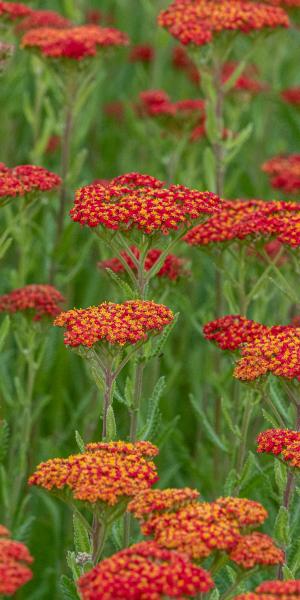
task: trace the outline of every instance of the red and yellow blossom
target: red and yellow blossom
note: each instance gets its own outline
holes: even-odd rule
[[[128,506],[128,511],[133,513],[136,518],[145,520],[158,512],[175,511],[195,501],[199,498],[200,494],[197,489],[185,488],[171,488],[162,490],[158,489],[148,490],[140,494],[133,499]]]
[[[32,284],[16,289],[9,293],[0,296],[0,312],[6,312],[10,313],[23,312],[33,316],[33,320],[39,320],[44,317],[53,317],[59,314],[65,299],[57,289],[50,285],[46,284]]]
[[[252,533],[241,537],[238,543],[230,553],[229,556],[232,561],[245,569],[250,569],[258,565],[269,566],[283,564],[285,556],[283,551],[277,547],[272,539],[268,535],[257,532]]]
[[[300,432],[287,429],[270,429],[260,433],[257,438],[257,453],[270,453],[276,456],[280,455],[285,450],[292,444],[296,442],[300,443]]]
[[[270,29],[289,26],[289,20],[287,14],[280,8],[265,5],[259,2],[251,2],[243,0],[217,0],[173,0],[169,7],[160,13],[158,23],[183,44],[203,45],[212,41],[214,37],[223,32],[234,32],[238,31],[247,34],[265,29]]]
[[[135,344],[140,341],[146,341],[149,335],[158,333],[174,320],[174,314],[170,309],[163,305],[148,301],[136,300],[117,304],[109,302],[85,309],[75,309],[63,312],[55,318],[54,325],[66,328],[64,339],[65,344],[74,347],[82,345],[86,347],[91,347],[99,342],[107,342],[112,345],[123,346],[127,344]]]
[[[161,548],[154,542],[141,542],[123,550],[103,561],[79,579],[78,584],[79,591],[83,600],[94,600],[102,598],[106,600],[148,600],[158,600],[168,597],[182,599],[194,597],[199,594],[208,592],[213,588],[214,584],[208,572],[190,562],[186,556],[177,552],[171,552]]]
[[[33,559],[25,545],[19,542],[10,539],[10,533],[4,526],[0,525],[0,595],[11,596],[32,578],[32,573],[28,566],[33,562]]]
[[[262,583],[252,592],[244,593],[234,597],[234,600],[299,600],[300,594],[300,580],[288,580],[284,581],[276,580],[271,581],[266,581]]]
[[[32,29],[44,27],[59,28],[65,28],[70,26],[71,22],[67,19],[55,11],[49,10],[31,10],[30,14],[23,19],[17,26],[17,31],[24,32]]]
[[[257,526],[261,525],[268,518],[268,513],[264,507],[258,502],[246,498],[230,497],[221,497],[216,500],[214,504],[222,510],[226,518],[236,520],[240,528]]]
[[[157,273],[157,277],[163,277],[168,279],[171,281],[176,281],[182,277],[190,275],[186,265],[187,261],[184,259],[179,257],[174,254],[168,254],[166,257],[160,269]],[[119,258],[112,258],[99,262],[98,267],[102,269],[108,268],[117,273],[124,273],[125,268]],[[145,271],[149,271],[157,262],[161,258],[162,250],[153,248],[148,251],[144,263],[144,267]],[[136,271],[137,268],[131,257],[124,250],[121,254],[122,258],[126,261],[131,270]],[[140,257],[140,250],[135,246],[131,246],[130,250],[138,260]]]
[[[129,442],[117,441],[112,441],[110,442],[94,442],[90,443],[85,446],[85,450],[89,452],[99,451],[103,451],[112,453],[123,454],[130,454],[134,453],[140,456],[149,457],[154,457],[158,455],[158,448],[149,442],[147,441],[140,441],[133,443]]]
[[[98,444],[97,449],[87,447],[84,453],[72,455],[65,459],[61,458],[51,459],[40,464],[29,480],[29,485],[35,485],[54,492],[60,490],[70,494],[74,499],[93,504],[100,502],[112,506],[125,499],[131,499],[139,493],[153,485],[158,479],[156,468],[152,461],[148,459],[150,453],[151,457],[157,453],[157,448],[148,443],[143,454],[140,444],[135,451],[135,444],[130,445],[120,442]]]
[[[137,229],[146,234],[162,233],[166,235],[182,226],[188,227],[194,219],[198,219],[204,215],[211,214],[218,210],[221,204],[219,197],[212,193],[193,190],[180,185],[171,185],[166,187],[163,182],[151,176],[131,173],[111,180],[108,184],[104,185],[97,183],[86,186],[77,191],[74,206],[70,214],[74,221],[92,228],[101,226],[107,229],[127,231]]]
[[[41,167],[32,165],[23,165],[11,168],[9,168],[4,164],[0,162],[0,205],[2,201],[1,199],[7,199],[11,197],[24,196],[37,192],[46,192],[58,187],[61,183],[61,178],[55,174]]]
[[[276,156],[265,162],[262,166],[262,170],[269,175],[272,187],[281,190],[286,193],[298,193],[300,190],[300,154],[285,155],[287,156],[282,155]]]
[[[0,19],[5,19],[8,21],[14,21],[22,18],[27,16],[27,15],[31,14],[32,10],[30,7],[24,4],[15,2],[4,2],[0,1]]]
[[[258,337],[259,335],[268,330],[268,327],[242,316],[242,315],[237,314],[235,315],[227,315],[207,323],[203,328],[203,332],[206,339],[213,341],[223,350],[229,350],[233,351],[238,349],[244,344],[252,341]]]
[[[72,27],[61,29],[50,27],[43,27],[29,30],[23,37],[21,47],[38,50],[44,57],[50,57],[54,59],[69,59],[79,61],[91,57],[95,57],[100,49],[107,48],[113,46],[120,46],[128,44],[128,38],[125,34],[118,30],[113,28],[105,28],[95,25],[83,25],[76,27]]]

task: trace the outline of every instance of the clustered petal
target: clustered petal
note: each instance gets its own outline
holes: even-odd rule
[[[63,490],[71,492],[74,499],[92,503],[101,502],[112,506],[124,499],[130,499],[143,490],[153,485],[158,479],[156,468],[153,462],[148,459],[149,455],[154,456],[159,450],[148,442],[144,452],[140,444],[128,444],[112,442],[112,443],[100,443],[97,448],[87,446],[84,453],[72,455],[65,459],[61,458],[51,459],[40,464],[29,480],[29,484],[38,486],[48,490]]]
[[[3,18],[9,21],[14,21],[18,19],[22,18],[28,15],[32,12],[32,9],[24,4],[20,3],[10,2],[4,2],[0,1],[0,19]]]
[[[129,61],[133,63],[137,62],[141,62],[147,64],[151,63],[154,59],[155,53],[154,47],[152,45],[148,44],[140,44],[132,47],[130,53],[129,57]]]
[[[272,581],[266,581],[262,583],[256,588],[254,592],[244,593],[234,597],[234,600],[299,600],[300,594],[300,580],[288,580],[284,581],[274,580]]]
[[[168,488],[163,490],[148,490],[140,494],[133,499],[128,506],[128,511],[132,512],[137,519],[144,519],[150,517],[154,513],[169,510],[177,510],[199,498],[200,494],[197,489],[185,488],[178,489]]]
[[[258,532],[254,532],[248,535],[242,536],[238,543],[229,555],[231,560],[237,563],[237,564],[245,569],[250,569],[258,565],[270,566],[272,565],[283,564],[285,557],[284,552],[275,545],[273,540],[268,535]]]
[[[149,90],[140,92],[137,108],[138,113],[143,116],[153,117],[157,117],[161,116],[166,117],[172,117],[175,119],[180,120],[181,124],[183,119],[187,120],[193,117],[197,119],[203,116],[203,113],[205,105],[204,101],[200,99],[190,99],[173,102],[168,94],[162,90]]]
[[[23,312],[33,315],[33,320],[39,320],[43,317],[54,317],[60,313],[62,305],[65,301],[65,299],[57,289],[50,285],[46,284],[31,284],[14,290],[7,294],[0,296],[0,312],[6,312],[10,313]]]
[[[167,234],[183,225],[187,226],[195,219],[214,212],[219,209],[221,201],[215,194],[208,192],[201,192],[178,185],[165,186],[163,182],[153,177],[136,173],[131,173],[113,179],[105,185],[95,183],[79,189],[76,195],[74,207],[71,211],[71,216],[74,221],[93,228],[100,226],[113,230],[131,230],[136,228],[146,234],[159,233]]]
[[[17,29],[19,31],[24,32],[32,29],[44,27],[57,28],[65,28],[71,25],[70,21],[55,11],[49,10],[31,10],[30,14],[27,16],[18,24]]]
[[[298,87],[290,88],[285,90],[281,93],[281,97],[288,103],[294,106],[299,107],[300,107],[300,86]]]
[[[242,0],[203,0],[173,0],[169,7],[160,13],[158,23],[183,44],[203,45],[212,41],[214,36],[225,31],[239,31],[246,34],[268,28],[289,27],[289,20],[287,14],[280,8],[265,5],[261,3]]]
[[[295,431],[287,429],[270,429],[259,433],[257,440],[257,452],[262,453],[270,453],[276,456],[280,454],[294,442],[300,442],[300,432]]]
[[[293,154],[285,156],[283,155],[276,156],[265,162],[262,167],[262,170],[267,173],[270,177],[272,187],[281,190],[286,193],[298,193],[300,190],[300,154]]]
[[[99,49],[114,46],[126,45],[128,42],[128,38],[125,34],[118,30],[113,28],[105,28],[95,25],[82,25],[82,26],[59,29],[52,27],[43,27],[29,30],[23,37],[22,42],[22,47],[27,48],[31,48],[39,50],[43,56],[54,58],[54,59],[63,58],[78,60],[96,56]]]
[[[187,557],[177,552],[171,552],[161,548],[154,542],[141,542],[123,550],[103,561],[90,571],[79,579],[78,585],[82,600],[94,600],[99,597],[108,600],[150,600],[159,600],[166,597],[178,598],[182,599],[194,597],[198,594],[210,591],[214,585],[209,573],[203,569],[190,562]]]
[[[146,341],[149,334],[157,334],[167,325],[174,321],[174,314],[170,309],[163,305],[148,301],[136,300],[117,304],[109,302],[85,309],[75,309],[63,312],[55,318],[54,325],[66,328],[64,339],[65,344],[74,347],[81,345],[91,347],[95,344],[102,341],[115,345],[135,344],[142,340]]]
[[[41,167],[32,165],[23,165],[11,168],[6,167],[6,165],[0,162],[0,203],[2,198],[6,198],[26,195],[35,192],[42,192],[49,191],[57,187],[61,184],[61,178],[55,174]]]
[[[176,281],[182,277],[189,275],[189,272],[186,267],[186,260],[178,257],[173,254],[166,255],[166,257],[161,267],[157,273],[157,277],[164,277],[172,281]],[[113,258],[111,259],[105,260],[98,263],[98,267],[102,269],[108,268],[116,273],[121,273],[125,271],[125,268],[119,258]],[[161,257],[162,251],[154,248],[149,250],[146,256],[144,264],[144,268],[147,272],[154,266]],[[126,251],[122,251],[121,256],[127,263],[132,270],[136,271],[137,269],[136,265]],[[130,250],[138,260],[140,257],[140,250],[135,246],[131,246]]]
[[[10,539],[10,533],[4,526],[0,525],[0,595],[10,596],[14,594],[18,589],[29,581],[32,577],[32,573],[28,566],[34,561],[26,546],[19,542]]]

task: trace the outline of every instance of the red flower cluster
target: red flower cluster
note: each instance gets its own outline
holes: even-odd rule
[[[268,330],[268,327],[237,314],[238,315],[228,315],[217,319],[206,324],[203,328],[204,335],[206,339],[213,341],[223,350],[229,350],[233,351],[239,348],[244,344],[252,341],[258,337],[262,333]]]
[[[39,50],[43,56],[54,58],[65,58],[79,61],[86,58],[95,56],[100,48],[104,48],[112,46],[125,45],[128,43],[128,38],[125,34],[118,30],[113,28],[105,28],[94,25],[84,25],[76,27],[61,29],[43,27],[39,29],[34,29],[27,32],[22,39],[22,47],[27,48],[33,48]]]
[[[200,81],[200,75],[197,66],[189,56],[185,48],[181,46],[175,46],[172,51],[172,64],[174,68],[183,71],[194,84],[199,85]]]
[[[168,94],[162,90],[148,90],[140,93],[139,102],[137,105],[137,111],[141,116],[158,117],[172,117],[179,121],[181,126],[182,120],[187,121],[193,119],[193,120],[197,119],[202,123],[204,114],[205,104],[203,100],[197,99],[190,99],[174,102],[172,102]]]
[[[81,577],[78,582],[79,591],[83,600],[94,600],[98,598],[105,598],[105,600],[148,600],[158,600],[168,597],[177,598],[183,600],[211,590],[214,585],[208,572],[190,562],[187,557],[177,552],[171,552],[161,548],[154,542],[141,542],[119,552],[111,557],[103,561],[89,572]]]
[[[122,442],[100,444],[91,447],[87,446],[84,453],[72,455],[65,459],[61,458],[51,459],[40,464],[29,480],[29,485],[35,485],[48,490],[59,490],[71,493],[74,499],[91,503],[102,502],[112,506],[125,499],[130,499],[155,483],[158,479],[156,468],[153,462],[147,458],[158,453],[158,449],[148,442],[143,453],[139,442],[136,451],[134,443],[130,445]]]
[[[300,154],[291,154],[293,155],[283,156],[279,155],[269,160],[262,165],[262,170],[269,175],[270,175],[272,187],[279,189],[286,193],[298,193],[300,190]]]
[[[283,453],[289,446],[295,442],[300,443],[300,432],[295,431],[286,429],[287,430],[277,429],[269,429],[259,434],[257,440],[257,452],[262,453],[271,453],[276,456]]]
[[[259,200],[250,200],[248,201],[223,201],[221,209],[203,224],[192,229],[187,233],[184,239],[188,244],[198,246],[205,246],[215,243],[223,243],[234,242],[250,238],[254,241],[264,238],[275,238],[278,242],[297,248],[300,244],[300,207],[298,203],[276,201],[266,202]]]
[[[165,277],[172,281],[176,281],[180,278],[189,274],[186,268],[186,260],[178,258],[175,254],[169,254],[164,261],[164,262],[157,274],[158,277]],[[113,258],[111,259],[105,260],[98,263],[99,268],[104,269],[108,268],[117,273],[123,273],[125,269],[121,261],[117,258]],[[151,269],[158,261],[162,253],[162,251],[158,249],[150,249],[147,254],[144,265],[144,269],[147,271]],[[136,270],[136,266],[130,256],[124,251],[121,253],[122,257],[127,263],[132,270]],[[135,246],[131,246],[131,251],[138,260],[140,256],[140,250]]]
[[[300,87],[296,87],[294,88],[290,88],[285,90],[281,93],[281,97],[288,103],[298,107],[300,106]]]
[[[257,532],[254,532],[248,535],[242,536],[238,543],[229,555],[231,560],[237,563],[237,564],[245,569],[251,569],[257,565],[269,566],[281,564],[283,563],[285,557],[284,552],[275,545],[273,541],[268,535]]]
[[[286,10],[296,8],[300,8],[300,0],[264,0],[270,4],[272,4],[275,6],[281,6],[285,8]]]
[[[33,320],[39,320],[44,317],[54,317],[60,313],[62,305],[65,301],[65,299],[55,287],[45,284],[32,284],[14,290],[7,294],[0,296],[0,312],[6,312],[10,313],[23,312],[33,315]]]
[[[16,30],[24,32],[32,29],[44,27],[57,28],[65,28],[70,26],[71,22],[67,19],[58,13],[54,11],[48,10],[31,10],[30,14],[19,23]]]
[[[300,594],[300,580],[291,580],[283,581],[275,580],[273,581],[266,581],[262,583],[256,588],[254,592],[244,593],[234,597],[234,600],[299,600]]]
[[[121,304],[109,302],[85,309],[76,309],[61,313],[54,321],[54,325],[66,328],[64,339],[65,344],[74,347],[81,345],[91,347],[100,342],[107,342],[112,345],[123,346],[127,344],[135,344],[140,341],[146,341],[149,334],[156,334],[173,321],[174,315],[170,309],[163,305],[148,301],[138,300],[134,301],[127,301]]]
[[[237,79],[234,85],[234,90],[240,91],[244,91],[248,92],[252,94],[256,94],[264,90],[266,86],[259,81],[257,77],[258,76],[257,69],[253,66],[249,65]],[[234,62],[229,62],[224,64],[222,75],[222,80],[224,84],[228,81],[235,71],[239,64]]]
[[[6,19],[10,21],[14,21],[27,16],[32,13],[32,9],[24,4],[20,3],[10,2],[4,2],[0,1],[0,19],[2,18]]]
[[[149,44],[144,44],[142,45],[136,45],[132,47],[129,56],[129,61],[133,63],[138,62],[140,62],[148,64],[154,61],[155,53],[153,46]]]
[[[169,510],[177,510],[191,503],[199,498],[200,494],[197,490],[189,488],[175,489],[169,488],[171,489],[157,490],[148,490],[140,494],[133,499],[128,506],[128,511],[132,512],[136,518],[144,520],[154,515],[154,513]]]
[[[166,10],[161,12],[158,19],[159,24],[167,30],[184,45],[190,44],[201,45],[209,43],[213,40],[213,36],[224,31],[239,31],[246,34],[266,28],[289,27],[289,19],[285,12],[280,8],[265,5],[258,2],[251,2],[243,0],[217,0],[174,0]]]
[[[34,561],[26,546],[19,542],[11,540],[9,531],[4,526],[0,525],[0,595],[12,596],[18,589],[29,581],[32,577],[32,573],[28,566]]]
[[[147,441],[139,441],[134,443],[130,442],[116,441],[112,441],[110,442],[94,442],[86,444],[85,449],[86,451],[91,452],[103,451],[112,453],[113,454],[130,454],[134,453],[142,457],[154,457],[158,455],[158,448],[149,442]]]
[[[59,186],[61,182],[60,177],[53,173],[41,167],[32,165],[23,165],[12,168],[8,168],[5,164],[0,163],[0,199],[3,198],[22,196],[35,192],[40,192],[49,191]]]
[[[171,185],[165,188],[163,182],[150,176],[131,173],[111,180],[107,185],[92,184],[77,190],[74,207],[70,213],[73,220],[89,227],[103,226],[109,229],[115,230],[122,229],[127,231],[136,228],[146,234],[158,233],[167,234],[183,225],[188,226],[194,219],[198,219],[204,215],[216,212],[221,204],[219,197],[209,192],[201,192],[179,185]]]

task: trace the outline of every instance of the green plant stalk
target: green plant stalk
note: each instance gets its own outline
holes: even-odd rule
[[[102,554],[107,536],[108,531],[108,527],[104,520],[99,520],[96,515],[93,517],[92,534],[92,560],[94,567],[98,563],[102,555]]]
[[[245,406],[241,430],[241,438],[240,443],[238,449],[238,455],[237,465],[236,469],[238,477],[241,475],[243,468],[245,460],[246,455],[247,443],[248,432],[251,420],[253,409],[252,397],[248,398],[246,395],[245,402]],[[240,484],[238,483],[234,491],[234,495],[238,495],[240,491]]]

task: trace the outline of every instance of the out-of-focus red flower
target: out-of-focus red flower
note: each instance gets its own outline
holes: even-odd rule
[[[59,314],[65,299],[56,288],[47,284],[32,284],[16,289],[7,294],[0,296],[0,312],[5,312],[12,313],[21,312],[33,314],[33,320],[39,320],[43,317],[53,317]]]
[[[129,57],[129,61],[133,63],[138,62],[140,62],[148,64],[152,62],[153,62],[155,55],[155,51],[153,47],[149,44],[145,44],[141,45],[137,45],[133,46],[130,52]]]
[[[4,19],[8,21],[15,21],[27,16],[31,14],[32,9],[24,4],[15,2],[4,2],[0,1],[0,19]]]
[[[198,69],[196,65],[189,56],[185,48],[181,46],[175,46],[172,51],[172,64],[175,69],[185,72],[187,76],[194,84],[199,85],[200,81],[200,75]]]
[[[65,28],[70,26],[71,22],[67,19],[58,13],[54,11],[48,10],[33,10],[28,16],[23,19],[17,26],[17,32],[24,32],[32,29],[44,27],[59,28]]]
[[[265,581],[258,586],[253,592],[244,593],[234,597],[234,600],[298,600],[300,597],[300,580],[288,580],[284,581],[276,580],[271,581]]]
[[[165,277],[172,281],[176,281],[181,277],[189,275],[189,272],[186,268],[186,260],[180,258],[173,254],[169,254],[164,261],[164,262],[157,274],[158,277]],[[120,260],[117,258],[118,257],[99,262],[98,267],[102,269],[108,268],[117,273],[125,271],[125,268]],[[159,259],[162,253],[162,251],[158,249],[152,249],[148,251],[143,268],[148,272]],[[124,258],[132,270],[136,270],[136,267],[130,256],[125,251],[121,253],[123,260]],[[140,255],[139,249],[135,246],[131,246],[131,251],[135,256],[138,259]]]
[[[61,183],[61,179],[60,177],[44,168],[33,165],[22,165],[10,168],[0,162],[0,199],[7,199],[11,197],[22,196],[36,192],[45,192],[57,188]]]
[[[300,107],[300,87],[294,87],[296,88],[291,88],[284,90],[281,94],[281,96],[285,102],[297,107]]]
[[[32,577],[32,573],[29,567],[33,561],[33,559],[25,545],[17,541],[10,539],[10,533],[4,526],[0,525],[0,595],[11,596],[15,594],[19,588],[26,584]]]
[[[120,101],[113,101],[115,102],[110,102],[104,105],[104,113],[109,117],[119,123],[123,122],[124,116],[124,104]]]
[[[299,193],[300,189],[300,154],[285,155],[287,156],[282,155],[276,156],[265,162],[262,166],[262,170],[270,176],[271,183],[272,187],[279,189],[289,194],[292,193]]]
[[[57,135],[52,135],[49,139],[46,148],[45,152],[48,154],[52,154],[56,152],[60,146],[61,142],[61,136]]]

